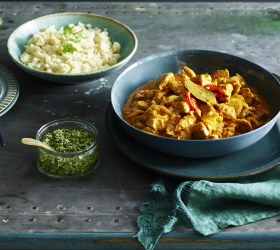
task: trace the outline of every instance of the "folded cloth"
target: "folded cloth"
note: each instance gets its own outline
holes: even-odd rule
[[[195,181],[185,181],[179,184],[165,180],[159,180],[152,184],[151,190],[140,207],[140,211],[141,215],[137,218],[137,223],[139,230],[136,236],[146,250],[153,250],[162,234],[172,231],[179,224],[195,230],[204,236],[216,233],[229,226],[238,226],[253,222],[280,214],[280,166],[269,171],[234,182],[215,182],[203,180]]]

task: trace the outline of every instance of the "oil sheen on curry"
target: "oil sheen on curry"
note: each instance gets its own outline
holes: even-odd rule
[[[261,126],[270,120],[270,112],[269,107],[265,99],[255,90],[249,87],[244,78],[238,74],[231,76],[227,69],[217,70],[212,73],[197,74],[187,66],[183,66],[181,73],[166,73],[140,87],[130,95],[124,106],[123,113],[123,117],[128,123],[137,128],[144,131],[155,135],[183,140],[187,140],[198,139],[197,140],[226,138],[242,134],[253,130]]]

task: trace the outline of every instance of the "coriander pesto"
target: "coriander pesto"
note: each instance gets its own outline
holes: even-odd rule
[[[79,177],[85,175],[90,172],[95,168],[99,161],[99,152],[96,143],[96,139],[95,135],[88,131],[84,129],[78,128],[58,128],[52,131],[47,132],[43,135],[41,141],[47,144],[53,148],[56,152],[50,152],[50,151],[39,148],[38,156],[37,161],[39,170],[51,176],[61,178],[68,178]]]
[[[45,135],[42,141],[52,147],[55,151],[64,153],[67,152],[74,152],[82,150],[88,147],[93,143],[94,139],[91,134],[87,131],[79,129],[58,129]]]

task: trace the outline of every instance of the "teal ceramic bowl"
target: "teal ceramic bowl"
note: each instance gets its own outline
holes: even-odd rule
[[[168,154],[177,156],[199,158],[224,156],[225,155],[237,152],[254,144],[266,135],[274,126],[280,115],[280,104],[279,100],[280,94],[280,84],[275,76],[263,68],[249,61],[233,55],[213,51],[197,50],[181,50],[168,52],[152,55],[133,64],[123,71],[116,80],[112,88],[111,95],[111,100],[114,111],[120,123],[129,135],[146,146],[158,151]],[[180,140],[157,136],[142,131],[130,125],[123,119],[122,112],[123,107],[129,95],[139,87],[151,80],[155,79],[161,74],[169,72],[180,72],[183,65],[187,65],[195,71],[200,73],[213,72],[214,70],[227,68],[231,74],[239,73],[246,79],[249,85],[259,91],[267,100],[271,109],[272,115],[272,120],[259,128],[244,134],[228,138],[207,140]]]
[[[45,80],[59,83],[72,84],[79,83],[100,78],[115,72],[126,64],[136,52],[138,44],[137,37],[131,29],[119,21],[103,16],[84,13],[60,13],[40,17],[27,22],[18,27],[9,37],[7,45],[9,54],[12,60],[22,69],[28,73]],[[91,24],[92,27],[97,27],[102,30],[107,29],[112,42],[119,42],[121,46],[120,58],[116,64],[105,69],[85,73],[73,74],[48,73],[43,71],[36,70],[27,66],[20,61],[19,57],[24,52],[25,46],[30,38],[43,27],[47,27],[51,25],[55,25],[57,30],[58,29],[71,23],[76,25],[79,21],[85,24]]]

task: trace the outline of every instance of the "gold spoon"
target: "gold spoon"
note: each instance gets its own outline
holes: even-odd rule
[[[22,138],[21,142],[24,144],[28,145],[41,147],[47,149],[51,151],[56,151],[53,148],[46,144],[38,140],[30,138]]]

